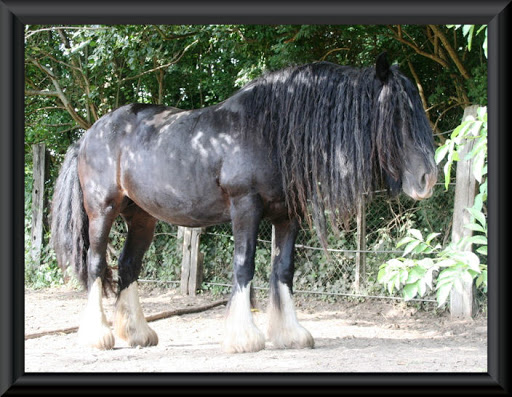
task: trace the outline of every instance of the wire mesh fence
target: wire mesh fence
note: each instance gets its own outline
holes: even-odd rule
[[[400,256],[401,251],[396,248],[396,243],[405,236],[408,229],[415,228],[426,234],[434,232],[440,233],[439,241],[443,246],[448,243],[450,235],[455,185],[451,185],[447,191],[443,185],[439,184],[435,187],[433,196],[427,200],[416,202],[402,195],[395,199],[390,200],[384,192],[378,192],[365,208],[366,222],[363,250],[357,247],[357,232],[355,219],[344,231],[329,234],[327,253],[321,246],[316,234],[305,225],[300,231],[296,241],[294,291],[330,295],[379,296],[389,296],[382,285],[377,283],[377,275],[381,264],[394,257]],[[203,288],[220,292],[229,292],[232,281],[232,262],[234,243],[230,223],[207,228],[201,236],[200,250],[204,255]],[[159,222],[156,228],[154,241],[146,256],[141,280],[151,282],[179,283],[181,267],[182,247],[178,227]],[[272,225],[264,220],[260,225],[255,261],[256,265],[253,285],[257,288],[268,288],[271,268],[272,236]],[[124,238],[125,225],[120,221],[115,225],[111,240],[111,263],[116,263]],[[356,274],[356,256],[358,252],[365,252],[365,278],[360,289],[355,290]]]

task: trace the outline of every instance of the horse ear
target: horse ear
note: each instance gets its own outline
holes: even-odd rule
[[[383,84],[387,81],[390,71],[390,67],[387,56],[387,52],[383,52],[377,57],[376,62],[376,74],[379,79]]]

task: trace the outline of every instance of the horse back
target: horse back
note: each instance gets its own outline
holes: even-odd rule
[[[98,184],[103,184],[103,190],[115,195],[129,198],[146,211],[157,218],[172,223],[187,226],[206,226],[230,221],[230,197],[256,193],[260,194],[269,208],[282,198],[273,167],[273,162],[267,148],[254,142],[242,140],[235,115],[225,112],[214,107],[189,111],[155,105],[141,105],[137,104],[123,107],[100,119],[86,135],[81,152],[83,174],[88,174],[91,187],[98,190]]]

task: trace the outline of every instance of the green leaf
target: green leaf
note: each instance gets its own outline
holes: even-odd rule
[[[418,266],[419,266],[427,270],[433,267],[437,267],[434,263],[433,259],[427,257],[417,261]]]
[[[393,258],[388,261],[387,262],[387,266],[392,268],[396,268],[394,269],[395,271],[397,267],[398,268],[402,268],[404,265],[402,260],[395,258]]]
[[[420,231],[416,229],[409,229],[409,233],[418,240],[423,241],[423,239],[422,235]]]
[[[453,282],[449,282],[443,284],[437,289],[436,296],[438,303],[438,307],[440,307],[444,305],[450,294],[453,286]]]
[[[483,226],[487,225],[486,224],[486,219],[483,213],[472,208],[466,208],[467,212],[468,210],[472,216]]]
[[[483,126],[483,122],[479,120],[475,120],[470,126],[468,133],[476,137],[479,136],[481,130]]]
[[[488,250],[488,249],[487,245],[485,245],[480,247],[475,251],[483,255],[487,256]]]
[[[408,277],[406,281],[406,284],[410,284],[414,283],[423,278],[425,274],[428,270],[420,266],[415,266],[410,269],[408,273]]]
[[[400,284],[405,284],[408,278],[408,271],[405,269],[399,269],[400,275],[399,281],[401,282],[396,285],[396,289],[398,290],[400,286]]]
[[[398,248],[403,245],[416,240],[412,237],[408,236],[406,236],[397,243],[396,246]]]
[[[432,253],[433,250],[432,249],[429,245],[423,242],[419,242],[421,243],[412,251],[416,254],[421,254],[419,253],[427,254]]]
[[[470,243],[483,245],[487,245],[488,243],[488,241],[486,237],[481,235],[477,235],[469,238],[468,241]]]
[[[451,136],[450,134],[450,139],[452,140],[458,137],[465,126],[466,122],[463,122],[460,124],[453,130]]]
[[[384,267],[378,272],[377,281],[380,283],[384,283],[388,274],[388,269],[385,267]]]
[[[423,297],[427,291],[426,282],[425,280],[418,280],[417,284],[418,286],[418,292],[421,298],[422,297]]]
[[[425,284],[431,289],[433,288],[433,271],[436,269],[432,268],[430,270],[429,268],[425,274],[424,279]]]
[[[477,118],[485,122],[487,121],[487,108],[486,106],[482,106],[477,109]],[[479,29],[478,34],[484,27],[484,26]]]
[[[463,35],[466,36],[471,32],[471,35],[474,29],[474,25],[463,25],[462,28]]]
[[[460,269],[458,267],[454,266],[453,267],[449,267],[440,272],[439,276],[438,277],[438,285],[442,281],[451,280],[452,282],[454,278],[460,273]]]
[[[399,289],[400,283],[400,278],[398,273],[396,273],[389,279],[388,286],[388,290],[389,294],[392,294],[394,288]]]
[[[447,144],[441,146],[436,149],[435,156],[435,160],[436,164],[439,164],[444,158],[448,152],[450,148],[451,147]]]
[[[404,286],[403,291],[403,295],[405,300],[407,301],[412,299],[415,298],[418,292],[418,287],[417,283],[412,283],[414,284],[408,284]]]
[[[451,139],[456,141],[459,144],[463,143],[461,142],[462,138],[464,138],[470,130],[475,120],[473,116],[469,116],[452,132],[451,137]]]
[[[473,165],[472,169],[474,178],[480,183],[482,182],[482,177],[484,173],[484,170],[486,158],[486,153],[483,151],[479,151],[476,155],[473,161]]]
[[[438,262],[437,261],[437,266],[440,267],[448,267],[453,266],[456,262],[455,260],[450,258],[447,258],[442,260]]]
[[[451,175],[452,161],[449,159],[445,164],[443,168],[445,177],[445,188],[447,191],[451,180]]]
[[[414,250],[421,242],[422,241],[414,240],[409,243],[404,250],[404,251],[403,255],[405,256]]]
[[[482,284],[484,287],[484,292],[488,291],[487,290],[487,271],[485,270],[483,270],[479,276],[477,278],[475,282],[475,284],[477,288],[481,286]]]
[[[476,196],[475,197],[474,203],[472,207],[472,208],[480,212],[482,212],[484,199],[484,194],[480,193]]]
[[[485,233],[485,229],[480,225],[475,223],[472,223],[464,225],[465,228],[475,231]]]
[[[432,233],[428,235],[425,242],[428,244],[430,244],[431,241],[435,238],[441,234],[442,233]]]

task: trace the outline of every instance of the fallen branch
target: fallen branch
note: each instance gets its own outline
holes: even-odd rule
[[[171,317],[180,315],[196,313],[208,310],[222,305],[227,304],[228,300],[224,299],[206,305],[174,310],[166,311],[152,315],[147,316],[146,319],[147,322],[151,322]],[[66,328],[57,330],[47,331],[25,335],[25,340],[34,339],[49,335],[67,334],[77,332],[79,327],[70,327]],[[109,325],[112,326],[112,322],[109,322]]]

